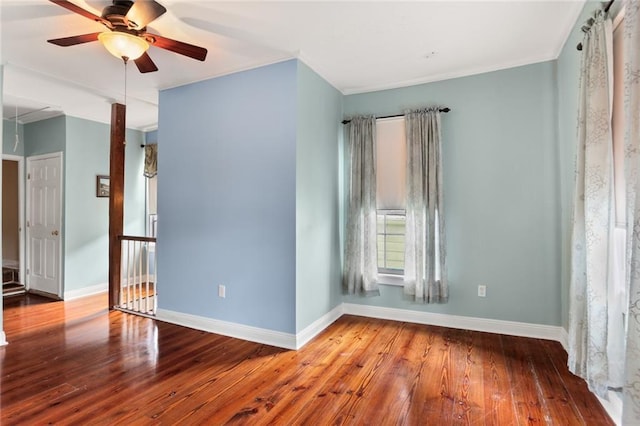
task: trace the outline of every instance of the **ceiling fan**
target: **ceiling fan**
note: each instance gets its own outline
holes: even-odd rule
[[[106,27],[107,31],[47,40],[48,42],[59,46],[66,47],[99,40],[111,54],[126,61],[133,60],[141,73],[153,72],[159,69],[146,52],[150,45],[174,52],[197,60],[204,61],[207,54],[207,49],[147,32],[146,26],[166,12],[166,8],[153,0],[140,0],[136,1],[124,0],[113,0],[111,5],[105,6],[100,17],[66,0],[49,0],[52,2],[73,12],[100,23]]]

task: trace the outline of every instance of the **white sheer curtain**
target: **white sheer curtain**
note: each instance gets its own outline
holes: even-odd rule
[[[640,190],[638,168],[640,163],[640,4],[636,1],[626,1],[625,6],[625,100],[625,158],[626,196],[627,250],[625,282],[627,286],[627,294],[629,299],[626,335],[626,356],[625,379],[623,391],[623,405],[622,424],[627,426],[640,424],[640,197],[638,193]]]
[[[569,319],[569,370],[586,380],[591,390],[605,397],[608,387],[621,387],[623,358],[619,345],[624,343],[624,323],[619,311],[609,299],[613,264],[613,242],[615,222],[613,183],[613,149],[611,124],[612,98],[612,25],[602,12],[598,10],[591,29],[584,35],[580,87],[578,135],[572,240],[572,253]]]
[[[414,297],[416,301],[428,303],[443,303],[448,301],[448,288],[446,276],[446,263],[443,203],[440,115],[439,108],[424,109],[405,113],[407,148],[407,163],[406,176],[407,184],[406,217],[404,287],[405,293]]]
[[[350,162],[349,178],[350,184],[343,283],[346,292],[350,294],[358,293],[366,295],[378,295],[379,291],[377,282],[376,207],[376,121],[374,117],[355,117],[347,126]]]

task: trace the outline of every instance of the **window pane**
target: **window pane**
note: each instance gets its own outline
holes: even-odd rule
[[[378,210],[378,227],[377,231],[378,237],[377,241],[378,255],[378,269],[385,273],[389,273],[402,274],[404,266],[405,230],[405,219],[404,212],[396,210]]]

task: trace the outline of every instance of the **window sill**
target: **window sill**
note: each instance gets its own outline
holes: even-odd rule
[[[404,276],[402,275],[382,274],[378,274],[378,278],[377,283],[380,285],[401,286],[402,288],[404,285]]]

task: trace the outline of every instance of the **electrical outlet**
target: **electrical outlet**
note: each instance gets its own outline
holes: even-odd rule
[[[222,285],[219,285],[218,288],[218,296],[221,298],[225,298],[226,296],[226,286]]]
[[[478,288],[478,297],[486,297],[486,285],[479,285]]]

